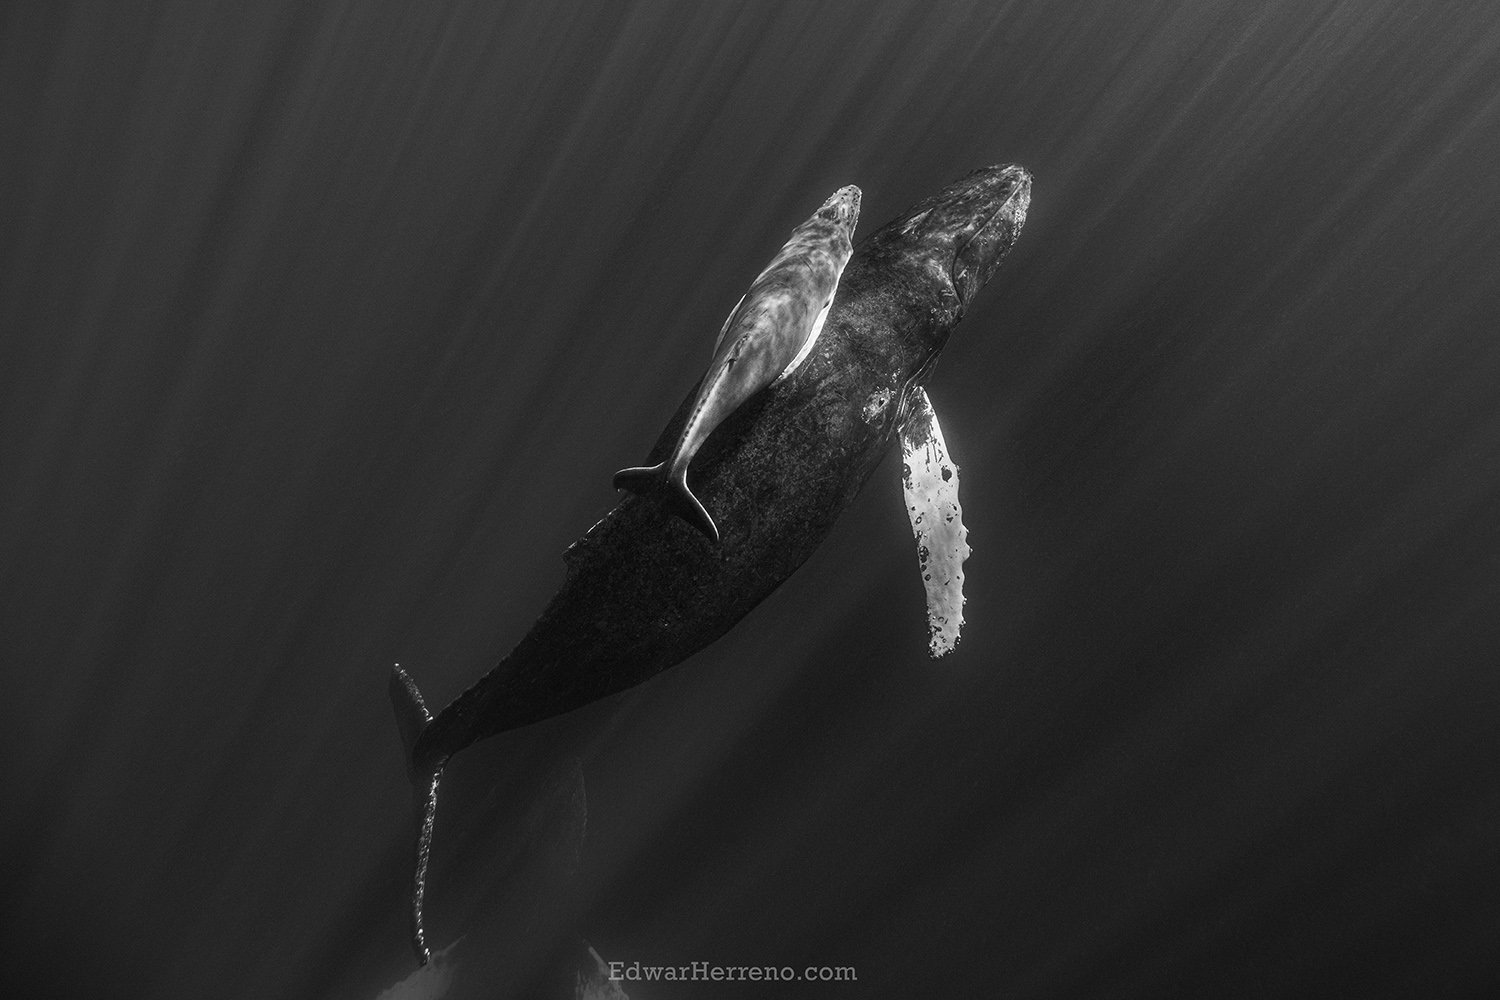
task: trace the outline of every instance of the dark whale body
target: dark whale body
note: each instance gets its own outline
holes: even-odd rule
[[[812,354],[787,378],[759,393],[725,420],[694,457],[695,493],[716,515],[722,536],[718,545],[651,498],[628,495],[567,551],[567,580],[530,631],[500,663],[435,716],[430,718],[413,681],[398,667],[390,685],[419,791],[426,799],[413,896],[414,946],[425,963],[421,908],[438,781],[447,758],[477,740],[558,715],[635,685],[692,655],[728,631],[809,557],[879,463],[897,434],[909,394],[921,386],[969,303],[992,275],[1021,232],[1032,183],[1025,169],[1008,165],[977,170],[862,240],[845,268],[832,308]],[[647,462],[661,462],[671,453],[694,402],[695,388],[663,431]]]

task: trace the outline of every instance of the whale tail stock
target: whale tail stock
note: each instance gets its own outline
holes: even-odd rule
[[[685,465],[680,471],[670,470],[664,462],[653,466],[627,468],[616,473],[612,482],[616,489],[624,489],[641,496],[654,496],[671,511],[717,544],[721,538],[714,520],[687,485]]]
[[[414,680],[397,664],[393,668],[389,684],[389,691],[401,737],[408,769],[420,811],[420,823],[415,846],[415,860],[411,900],[411,931],[413,948],[420,963],[425,966],[431,957],[426,941],[423,917],[423,906],[439,785],[448,757],[442,757],[433,762],[418,762],[414,753],[418,739],[431,721],[432,717]]]

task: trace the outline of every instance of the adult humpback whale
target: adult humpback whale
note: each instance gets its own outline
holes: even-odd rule
[[[397,666],[391,677],[391,692],[414,780],[424,802],[412,896],[413,945],[421,961],[427,961],[422,906],[439,780],[449,757],[478,740],[557,715],[633,686],[690,656],[726,632],[808,558],[881,460],[910,412],[931,413],[916,400],[952,329],[1017,239],[1029,204],[1031,176],[1017,165],[976,170],[862,240],[844,270],[838,292],[814,350],[791,375],[746,401],[704,441],[694,460],[697,496],[720,515],[719,545],[653,500],[630,494],[568,549],[566,581],[536,623],[509,655],[433,718],[410,677]],[[662,462],[680,439],[696,398],[692,393],[667,425],[647,461]]]

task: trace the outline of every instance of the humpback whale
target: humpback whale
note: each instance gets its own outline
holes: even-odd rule
[[[668,458],[656,465],[623,469],[614,476],[614,487],[645,495],[658,494],[675,513],[718,542],[720,530],[687,483],[688,466],[707,437],[735,410],[758,391],[795,371],[813,347],[825,322],[843,270],[852,252],[852,235],[858,221],[861,191],[851,184],[834,193],[807,222],[799,226],[731,312],[721,330],[709,369],[700,383],[690,413]]]
[[[850,257],[817,343],[796,370],[728,412],[717,432],[701,441],[694,462],[697,495],[722,519],[719,545],[651,499],[629,493],[565,553],[566,580],[534,625],[507,657],[434,716],[429,712],[413,679],[398,666],[390,677],[390,690],[421,809],[411,900],[412,943],[420,961],[428,960],[422,911],[439,784],[447,760],[473,742],[549,718],[637,684],[687,658],[724,634],[808,559],[912,418],[928,414],[923,387],[953,329],[1017,239],[1030,201],[1031,176],[1018,166],[993,166],[971,173],[863,239]],[[697,408],[697,392],[684,400],[647,459],[666,463],[677,449]]]

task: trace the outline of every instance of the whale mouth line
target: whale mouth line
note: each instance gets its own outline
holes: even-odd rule
[[[1017,229],[1023,224],[1029,200],[1029,177],[1023,172],[1014,187],[968,236],[955,244],[952,260],[949,266],[950,280],[954,281],[956,292],[959,265],[960,259],[974,241],[987,232],[1009,211],[1017,221]]]
[[[952,258],[947,269],[950,283],[962,301],[964,297],[958,286],[960,277],[960,261],[971,244],[997,220],[1012,198],[1008,197],[978,226],[963,240],[955,244]]]
[[[992,225],[1009,204],[1015,194],[1008,197],[965,238],[955,246],[950,273],[955,273],[959,259],[974,241]]]
[[[1017,182],[1009,193],[984,220],[963,242],[958,251],[960,253],[982,234],[989,230],[1002,215],[1013,207],[1018,201],[1026,197],[1029,185],[1025,184],[1024,177],[1022,182]],[[1025,207],[1023,205],[1014,213],[1024,219]]]

